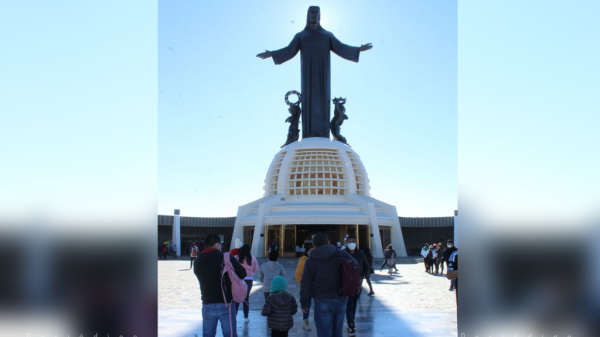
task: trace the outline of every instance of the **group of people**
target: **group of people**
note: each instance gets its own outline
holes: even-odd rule
[[[355,262],[361,280],[366,279],[370,288],[369,296],[374,294],[370,280],[372,269],[372,255],[367,251],[357,249],[355,237],[348,237],[345,247],[338,248],[330,243],[326,233],[316,233],[313,238],[313,243],[299,260],[295,276],[300,288],[299,308],[297,300],[287,291],[287,283],[283,266],[278,262],[279,254],[278,249],[270,249],[268,261],[259,266],[255,257],[250,254],[250,246],[236,239],[235,248],[229,251],[229,261],[236,276],[246,282],[246,299],[242,302],[245,322],[249,322],[249,296],[254,275],[258,273],[259,279],[263,284],[265,301],[261,314],[268,317],[267,324],[271,331],[271,336],[286,336],[294,324],[293,315],[302,310],[305,330],[312,330],[309,321],[310,306],[314,303],[314,322],[318,336],[342,336],[344,316],[347,320],[349,335],[354,335],[356,330],[355,315],[362,289],[357,295],[349,297],[342,294],[340,284],[344,282],[339,266],[340,259],[349,259]],[[217,322],[221,322],[223,336],[238,336],[235,330],[236,318],[240,303],[233,302],[232,287],[236,287],[236,283],[222,275],[225,255],[221,250],[220,237],[215,234],[208,234],[204,243],[206,248],[201,251],[197,250],[193,264],[194,272],[200,282],[204,336],[216,336]]]
[[[169,255],[173,255],[175,251],[176,247],[177,246],[162,244],[158,246],[158,253],[159,259],[161,259],[166,260]]]
[[[449,271],[454,261],[450,259],[453,253],[457,252],[457,248],[454,245],[453,240],[449,239],[446,243],[446,248],[441,242],[436,244],[430,244],[426,243],[422,249],[421,254],[424,258],[425,271],[433,275],[444,275],[444,262],[448,263]],[[452,279],[449,290],[451,291],[456,289],[456,279]]]

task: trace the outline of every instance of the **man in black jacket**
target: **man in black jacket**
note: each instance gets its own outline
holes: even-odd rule
[[[364,278],[370,277],[370,270],[368,261],[364,253],[360,250],[356,249],[356,239],[353,237],[348,237],[347,242],[347,248],[344,249],[358,262],[360,275]],[[361,291],[355,296],[348,299],[346,314],[346,318],[348,323],[349,332],[352,336],[356,331],[355,324],[355,315],[357,307],[357,303],[359,299],[362,292],[362,288]]]
[[[450,258],[453,253],[457,251],[457,248],[453,245],[453,240],[449,239],[448,241],[447,239],[447,247],[448,247],[444,252],[444,261],[446,261],[447,265],[447,269],[448,271],[452,270],[451,267],[452,267]],[[449,289],[450,291],[455,289],[455,285],[456,281],[455,279],[451,279],[451,284]]]
[[[222,283],[221,277],[221,273],[224,260],[224,255],[221,251],[220,238],[217,234],[211,234],[206,235],[205,242],[205,249],[199,254],[194,263],[194,272],[199,280],[201,293],[203,328],[203,336],[216,336],[217,322],[221,322],[223,336],[230,336],[231,332],[230,327],[230,322],[233,329],[233,336],[237,337],[235,309],[224,305],[225,301],[222,292],[222,286],[225,293],[226,303],[232,303],[231,286],[231,282],[228,275],[224,275]],[[246,269],[232,256],[229,257],[237,276],[243,279],[246,275]]]
[[[305,263],[301,279],[300,299],[302,311],[306,313],[308,309],[308,304],[309,296],[312,295],[315,305],[315,323],[318,336],[325,336],[342,337],[344,314],[346,313],[346,309],[348,298],[341,295],[339,275],[340,275],[337,251],[346,258],[351,257],[348,253],[342,250],[337,250],[336,247],[331,245],[327,234],[323,233],[316,233],[313,238],[313,244],[316,248],[311,252]]]

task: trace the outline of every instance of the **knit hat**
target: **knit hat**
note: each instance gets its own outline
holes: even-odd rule
[[[239,238],[236,238],[235,241],[235,248],[238,249],[242,247],[243,245],[243,244]]]
[[[274,277],[271,283],[271,292],[282,291],[286,291],[287,283],[287,281],[281,276],[277,276],[275,277]]]

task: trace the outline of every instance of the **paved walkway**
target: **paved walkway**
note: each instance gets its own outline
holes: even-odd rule
[[[389,276],[385,270],[372,275],[375,296],[367,296],[368,288],[366,282],[356,315],[357,336],[425,336],[429,337],[442,336],[456,336],[456,310],[455,295],[453,291],[448,291],[449,281],[443,276],[436,276],[425,273],[422,259],[409,258],[401,260],[402,264],[397,265],[399,272]],[[189,260],[159,260],[158,265],[159,336],[202,336],[201,306],[199,284],[192,270],[189,270]],[[264,302],[261,283],[255,279],[250,298],[250,323],[244,323],[242,309],[238,314],[237,330],[239,336],[270,336],[265,317],[259,316]],[[299,300],[299,288],[295,278],[297,259],[280,259],[284,267],[288,284],[288,291]],[[314,326],[313,310],[311,310],[311,331],[303,331],[302,326],[302,316],[300,312],[294,316],[295,324],[288,336],[316,336],[316,330]],[[259,259],[260,264],[267,259]]]

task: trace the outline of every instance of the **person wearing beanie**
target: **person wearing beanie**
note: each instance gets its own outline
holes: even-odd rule
[[[269,254],[269,261],[262,264],[259,270],[259,278],[263,285],[263,289],[264,295],[266,300],[269,295],[271,287],[271,283],[273,279],[277,276],[285,277],[285,272],[283,266],[277,262],[278,258],[278,250],[272,250]]]
[[[232,249],[229,251],[230,255],[237,257],[239,254],[239,250],[243,245],[243,244],[239,238],[236,238],[235,240],[234,249]]]
[[[264,306],[261,313],[262,316],[268,316],[267,321],[268,327],[272,329],[272,333],[271,336],[282,336],[287,337],[289,330],[293,327],[294,321],[292,316],[297,313],[297,303],[294,297],[286,291],[287,287],[287,282],[283,276],[275,276],[271,282],[271,290],[270,294],[266,299]]]

